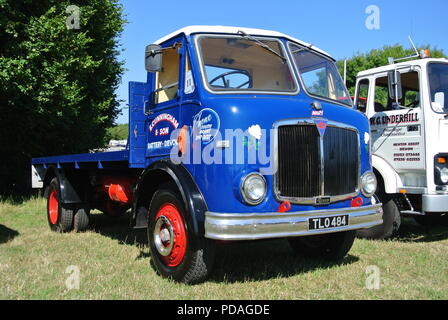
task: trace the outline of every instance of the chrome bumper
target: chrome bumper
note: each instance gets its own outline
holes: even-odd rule
[[[320,210],[297,212],[277,213],[279,212],[246,214],[244,213],[224,213],[206,212],[205,223],[205,237],[218,240],[249,240],[303,236],[367,228],[377,225],[382,223],[382,208],[381,204],[370,205],[370,206],[325,210]],[[309,230],[309,219],[312,218],[337,216],[349,214],[349,225],[340,227],[320,230]]]

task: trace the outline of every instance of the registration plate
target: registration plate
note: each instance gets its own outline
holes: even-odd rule
[[[309,230],[317,230],[335,228],[349,225],[349,216],[347,215],[342,215],[340,216],[324,217],[314,218],[310,218],[309,221]]]

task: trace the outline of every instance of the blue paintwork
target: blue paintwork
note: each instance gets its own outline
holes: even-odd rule
[[[363,136],[369,132],[368,120],[363,114],[349,107],[311,97],[302,88],[297,95],[241,94],[212,94],[205,90],[200,80],[199,63],[196,56],[193,41],[194,35],[187,37],[181,35],[162,44],[163,47],[171,46],[175,41],[183,44],[179,51],[182,55],[180,70],[178,98],[161,104],[150,110],[148,104],[150,89],[154,87],[154,74],[148,74],[147,83],[130,82],[129,89],[130,118],[129,123],[129,150],[114,152],[64,156],[33,159],[33,164],[50,164],[72,162],[128,161],[130,168],[146,168],[156,161],[168,157],[172,146],[148,149],[148,144],[157,144],[169,139],[169,135],[154,135],[163,131],[165,127],[170,131],[187,126],[191,134],[193,122],[201,110],[208,108],[213,110],[219,117],[219,132],[224,136],[224,130],[240,128],[244,131],[253,125],[258,125],[263,129],[271,129],[275,121],[286,119],[311,118],[311,102],[318,100],[322,105],[325,119],[351,125],[359,130],[361,158],[361,174],[372,169],[368,152]],[[204,196],[209,210],[216,212],[246,213],[251,212],[272,212],[277,210],[280,203],[275,200],[272,190],[272,176],[266,176],[268,191],[265,201],[256,206],[249,206],[242,201],[238,188],[241,177],[246,174],[259,169],[260,164],[236,164],[232,165],[218,164],[211,165],[199,164],[184,164],[190,173]],[[184,82],[185,58],[187,52],[191,63],[195,87],[195,91],[188,95],[183,93]],[[318,207],[297,205],[292,205],[291,211],[320,209],[325,208],[333,209],[352,206],[349,200]],[[217,126],[216,117],[210,112],[212,126]],[[360,194],[364,201],[364,205],[369,205],[371,201]],[[170,115],[171,119],[166,119],[166,115]],[[144,112],[151,110],[150,114]],[[286,40],[280,39],[286,44]]]

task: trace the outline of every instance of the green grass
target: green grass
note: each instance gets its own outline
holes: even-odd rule
[[[114,219],[98,214],[92,215],[92,229],[84,233],[59,234],[50,231],[46,219],[44,198],[36,198],[22,202],[4,201],[0,203],[0,299],[257,299],[448,299],[448,227],[424,228],[407,218],[398,238],[387,241],[357,240],[349,254],[340,264],[305,259],[293,253],[285,240],[250,242],[218,245],[214,271],[207,282],[193,286],[183,285],[159,277],[149,265],[149,252],[146,246],[146,230],[133,230],[128,228],[129,216]],[[367,289],[365,284],[368,277],[367,268],[372,265],[379,267],[381,279],[379,290]],[[69,290],[66,286],[66,281],[70,274],[65,271],[72,265],[80,269],[80,288]]]

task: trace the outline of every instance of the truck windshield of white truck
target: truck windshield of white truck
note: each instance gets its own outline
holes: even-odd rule
[[[346,89],[342,79],[333,61],[313,52],[306,47],[302,47],[295,44],[290,44],[290,49],[303,83],[307,92],[312,95],[346,104],[352,107],[353,103]]]
[[[208,90],[215,92],[267,92],[293,94],[298,93],[298,87],[292,71],[292,67],[286,56],[284,48],[281,42],[277,40],[256,37],[220,36],[208,36],[204,35],[197,39],[198,52],[202,61],[202,72]]]
[[[430,86],[431,104],[434,111],[440,113],[448,113],[448,64],[436,63],[430,63],[428,66],[428,74]]]

